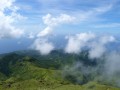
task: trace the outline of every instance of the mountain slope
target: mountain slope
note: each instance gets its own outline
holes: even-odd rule
[[[95,78],[99,77],[100,70],[98,73],[97,71],[89,73],[83,73],[85,72],[81,71],[81,67],[77,67],[76,69],[71,68],[76,63],[81,62],[84,66],[89,67],[96,68],[96,66],[100,66],[97,64],[99,63],[94,60],[92,60],[88,59],[87,53],[86,51],[81,53],[77,55],[73,54],[67,54],[60,50],[56,50],[54,51],[48,55],[41,55],[36,51],[22,51],[5,54],[0,56],[0,90],[44,90],[44,89],[49,90],[93,90],[120,90],[120,88],[115,88],[113,84],[113,87],[110,87],[109,84],[100,83],[94,80]]]

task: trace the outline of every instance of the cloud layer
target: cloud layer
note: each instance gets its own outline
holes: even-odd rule
[[[0,3],[0,21],[1,19],[0,26],[0,38],[12,38],[21,37],[24,33],[24,31],[18,28],[17,28],[14,26],[14,22],[17,22],[19,19],[24,18],[19,14],[17,13],[18,7],[17,7],[13,4],[15,0],[1,0]],[[7,10],[11,13],[7,14],[4,12],[7,11]]]

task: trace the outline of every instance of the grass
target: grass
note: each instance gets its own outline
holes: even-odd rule
[[[120,90],[120,88],[110,86],[106,84],[107,85],[103,85],[94,81],[90,81],[85,83],[86,84],[80,85],[76,84],[69,81],[69,80],[62,77],[62,70],[58,69],[55,68],[58,66],[55,66],[62,62],[63,61],[59,62],[59,61],[61,58],[56,55],[55,56],[53,55],[55,58],[51,59],[50,56],[48,57],[41,58],[42,60],[35,60],[37,59],[26,56],[28,57],[22,57],[18,55],[14,54],[12,54],[7,56],[2,59],[0,59],[0,71],[1,69],[0,76],[0,90]],[[67,59],[71,58],[70,63],[72,63],[72,57],[66,57]],[[46,58],[46,62],[45,60],[44,62],[44,58]],[[66,62],[64,61],[64,63],[68,63]],[[66,59],[63,57],[62,57],[62,58]],[[68,71],[69,67],[67,70]],[[78,75],[80,76],[79,73]],[[59,63],[57,64],[55,63]],[[81,78],[83,78],[82,76]],[[89,76],[88,78],[90,78]],[[52,61],[49,61],[50,60]],[[55,60],[57,61],[54,61]],[[53,61],[55,62],[52,62]],[[41,66],[43,67],[40,67]]]
[[[3,85],[5,86],[0,86],[0,90],[120,90],[120,88],[110,87],[111,86],[100,85],[94,82],[91,82],[84,85],[80,85],[66,84],[68,85],[57,84],[47,85],[38,81],[39,80],[30,79],[32,80],[27,80],[19,82],[13,84],[9,87],[6,85],[7,86]]]

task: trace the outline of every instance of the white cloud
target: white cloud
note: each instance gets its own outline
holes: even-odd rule
[[[55,27],[61,24],[65,24],[69,23],[74,22],[75,18],[69,15],[65,14],[60,14],[60,15],[56,17],[52,17],[52,15],[51,14],[47,14],[47,15],[43,17],[43,21],[46,26],[47,24],[47,27],[36,36],[39,38],[36,39],[33,45],[35,50],[39,50],[41,54],[49,54],[54,48],[53,44],[49,42],[47,40],[43,40],[45,39],[45,36],[47,36],[51,34]],[[43,37],[43,39],[38,39],[41,37]]]
[[[36,39],[33,45],[32,46],[33,49],[37,50],[43,55],[49,54],[54,48],[53,44],[44,39]]]
[[[106,46],[107,44],[115,41],[115,38],[112,36],[102,36],[100,37],[96,35],[93,33],[82,33],[78,34],[74,35],[76,36],[71,36],[67,37],[68,41],[68,42],[65,48],[65,52],[68,53],[73,53],[77,54],[79,53],[85,48],[89,49],[89,57],[93,59],[94,58],[99,58],[105,53],[107,49]]]
[[[114,42],[115,41],[115,37],[113,36],[103,36],[100,38],[100,42],[103,44],[106,44],[110,42]]]
[[[97,7],[92,7],[85,10],[79,9],[81,10],[76,11],[76,10],[72,12],[72,14],[75,18],[76,16],[77,23],[84,23],[88,22],[86,23],[90,22],[94,22],[99,21],[104,19],[100,17],[99,16],[103,14],[104,14],[112,9],[113,5],[111,4],[107,4],[109,5],[101,5]]]
[[[112,36],[103,36],[99,38],[98,37],[97,41],[95,41],[91,42],[90,46],[88,47],[90,47],[89,56],[91,58],[100,58],[106,51],[106,45],[111,42],[114,42],[115,40],[116,39]]]
[[[52,17],[52,15],[51,14],[47,14],[47,15],[43,17],[43,21],[45,25],[46,23],[47,27],[36,36],[41,37],[46,36],[50,34],[51,34],[51,33],[54,29],[55,27],[61,24],[63,24],[70,23],[75,21],[75,17],[73,17],[69,15],[65,14],[61,14],[60,16],[56,17]]]
[[[112,9],[113,5],[114,4],[108,4],[108,5],[96,8],[93,9],[93,11],[99,14],[104,13]]]
[[[53,28],[51,27],[47,27],[36,36],[41,37],[43,37],[49,35],[50,35],[53,30]]]
[[[0,0],[0,11],[3,11],[7,8],[11,8],[13,3],[15,0]]]
[[[99,43],[95,42],[95,44],[94,42],[91,48],[90,46],[89,57],[93,59],[94,58],[99,58],[100,57],[105,53],[106,49],[107,48],[103,47],[105,46]]]
[[[112,52],[108,54],[105,59],[106,59],[105,64],[105,71],[108,75],[112,75],[118,73],[116,72],[120,72],[120,54],[117,52]]]
[[[8,24],[4,25],[0,25],[0,38],[17,38],[22,37],[20,36],[24,34],[23,30],[18,29],[10,25],[6,25]]]
[[[98,28],[111,28],[116,27],[120,27],[120,23],[110,23],[108,24],[98,24],[92,25],[89,27]]]
[[[14,23],[15,22],[19,19],[24,18],[19,14],[15,12],[19,9],[14,5],[13,4],[15,0],[1,0],[0,3],[0,21],[1,19],[0,26],[0,38],[14,38],[22,36],[24,33],[24,31],[20,29],[17,28],[13,25]],[[9,15],[4,12],[6,10],[10,10],[10,14]]]
[[[87,42],[95,38],[95,35],[92,33],[81,33],[79,34],[74,35],[76,36],[72,36],[68,37],[68,43],[65,49],[65,52],[70,53],[76,53],[76,54],[82,51],[80,50],[87,45]]]

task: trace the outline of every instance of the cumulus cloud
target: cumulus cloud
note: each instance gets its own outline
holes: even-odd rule
[[[91,33],[79,33],[81,34],[77,34],[74,36],[69,36],[68,39],[68,43],[65,49],[65,52],[70,53],[76,53],[76,54],[80,52],[81,52],[82,48],[86,46],[88,41],[89,41],[95,38],[95,34]]]
[[[75,17],[73,17],[69,15],[65,14],[61,14],[60,16],[56,17],[52,17],[52,15],[51,14],[47,14],[47,15],[43,17],[43,21],[46,26],[47,24],[47,27],[36,36],[41,37],[45,36],[50,35],[52,31],[53,31],[55,27],[61,24],[63,24],[70,23],[75,21]]]
[[[47,25],[45,29],[39,33],[38,32],[37,38],[34,42],[33,47],[34,45],[34,49],[40,51],[40,53],[44,55],[45,54],[49,54],[54,48],[53,44],[50,42],[49,43],[47,38],[45,41],[46,36],[50,35],[56,26],[61,25],[59,24],[64,24],[73,22],[75,19],[76,18],[66,14],[60,14],[59,16],[55,17],[54,18],[51,14],[47,14],[47,15],[43,17],[43,21],[45,25]],[[42,40],[41,38],[42,36]]]
[[[0,28],[0,38],[17,38],[22,37],[20,36],[24,34],[23,30],[15,28],[15,27],[8,25],[9,26],[4,25],[6,26],[2,25]]]
[[[35,48],[33,49],[37,50],[43,55],[49,54],[54,48],[53,44],[48,41],[49,40],[43,39],[36,39],[33,45],[32,44],[32,48]]]
[[[1,0],[0,3],[0,11],[4,11],[5,8],[9,8],[13,5],[11,4],[16,0]]]
[[[18,28],[17,28],[13,25],[14,23],[15,22],[20,19],[23,18],[21,15],[16,12],[18,10],[18,6],[17,8],[13,3],[16,1],[14,0],[1,0],[0,3],[0,21],[1,19],[0,26],[0,38],[12,38],[16,37],[14,38],[22,36],[24,33],[24,31]],[[5,10],[9,10],[10,12],[10,14],[9,15],[5,13]]]
[[[115,37],[111,36],[101,36],[101,37],[96,35],[93,33],[81,33],[79,34],[74,35],[76,36],[71,36],[67,37],[68,41],[68,42],[65,48],[65,52],[68,53],[73,53],[77,54],[79,53],[85,48],[89,49],[89,57],[93,59],[94,58],[99,58],[107,51],[106,48],[107,50],[106,46],[107,44],[115,41]]]
[[[114,42],[115,40],[116,39],[112,36],[103,36],[99,38],[98,37],[97,41],[95,41],[91,42],[90,46],[89,55],[90,58],[100,58],[106,51],[106,45],[111,42]]]
[[[45,29],[39,33],[38,32],[37,38],[34,42],[33,47],[36,51],[37,50],[43,55],[49,54],[54,48],[53,44],[50,42],[47,41],[49,40],[45,37],[51,34],[55,27],[61,24],[64,24],[73,22],[75,19],[75,18],[71,16],[66,14],[62,14],[57,17],[52,17],[52,15],[51,14],[47,14],[47,15],[43,17],[43,21],[45,25],[47,25]]]

